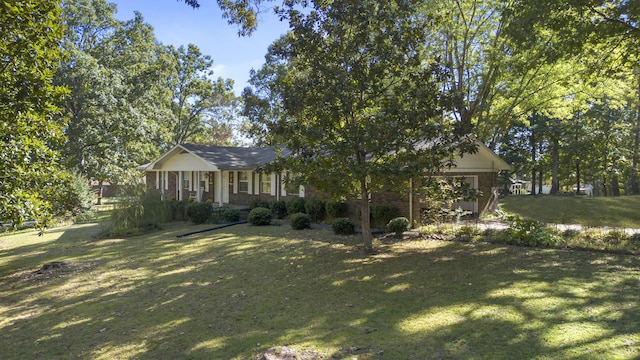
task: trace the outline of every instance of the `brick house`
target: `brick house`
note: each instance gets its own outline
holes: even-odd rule
[[[259,166],[274,161],[277,153],[273,147],[230,147],[186,144],[178,144],[154,162],[138,167],[146,172],[146,183],[149,191],[158,191],[165,200],[174,199],[178,200],[209,201],[220,206],[227,204],[242,207],[248,206],[252,200],[260,199],[269,201],[276,200],[286,200],[296,197],[308,199],[324,197],[309,186],[301,186],[292,190],[284,185],[285,172],[268,174],[255,171]],[[497,188],[498,171],[509,170],[510,166],[483,144],[478,143],[478,152],[455,159],[456,167],[447,171],[443,176],[463,176],[473,188],[480,190],[483,194],[477,201],[458,204],[464,209],[479,215],[490,202]],[[418,195],[410,190],[410,194],[401,195],[390,190],[372,194],[371,204],[385,204],[397,207],[401,216],[418,221],[422,202]],[[352,214],[355,214],[355,206],[350,206]]]

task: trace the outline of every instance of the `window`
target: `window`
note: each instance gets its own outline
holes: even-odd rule
[[[261,193],[266,194],[271,194],[271,175],[269,174],[261,174]]]
[[[189,172],[184,171],[183,174],[183,189],[189,189],[189,191],[191,187],[190,184],[191,173]]]
[[[248,172],[244,171],[239,171],[238,174],[238,192],[243,193],[248,193],[249,187],[249,179]]]

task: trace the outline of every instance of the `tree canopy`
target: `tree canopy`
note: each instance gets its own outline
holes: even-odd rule
[[[229,143],[233,135],[228,114],[235,106],[231,80],[211,79],[213,63],[210,56],[202,54],[195,44],[177,48],[162,45],[155,37],[152,27],[144,21],[142,14],[136,13],[133,19],[122,21],[115,19],[116,5],[103,0],[63,0],[61,17],[66,25],[66,33],[62,45],[68,55],[57,69],[55,82],[70,89],[70,94],[59,104],[63,111],[60,117],[66,139],[61,149],[65,164],[70,169],[76,169],[92,180],[120,183],[137,174],[136,167],[150,160],[177,143]]]
[[[64,197],[69,180],[58,166],[59,154],[51,147],[62,140],[61,125],[53,120],[58,110],[54,102],[66,93],[62,87],[54,86],[52,82],[55,67],[62,58],[60,43],[64,31],[59,18],[60,8],[57,0],[19,0],[10,2],[0,2],[0,108],[0,146],[3,150],[0,154],[0,220],[19,224],[28,219],[37,221],[39,227],[44,227],[54,213],[61,211],[66,207]]]
[[[293,180],[310,184],[335,197],[362,198],[360,207],[365,250],[372,250],[369,214],[369,194],[383,186],[427,173],[438,173],[457,151],[472,148],[455,126],[460,123],[444,117],[444,110],[450,103],[450,99],[438,86],[439,77],[444,76],[440,68],[426,61],[426,28],[431,25],[430,20],[422,18],[411,4],[393,1],[334,1],[314,3],[314,8],[304,14],[291,7],[282,10],[280,14],[290,20],[292,32],[272,45],[267,64],[250,80],[256,89],[245,89],[246,113],[254,123],[255,134],[260,134],[267,143],[285,146],[291,153],[276,164],[291,171]],[[268,94],[269,98],[261,98],[261,94]]]

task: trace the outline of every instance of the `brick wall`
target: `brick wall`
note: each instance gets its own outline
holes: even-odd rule
[[[381,191],[372,194],[370,204],[374,205],[383,204],[396,207],[399,211],[399,216],[410,218],[419,223],[420,217],[421,198],[416,194],[412,194],[413,214],[410,214],[409,192],[400,193],[392,191],[391,187],[387,187]],[[477,176],[478,182],[478,188],[482,193],[478,200],[478,212],[482,211],[490,199],[492,187],[497,186],[497,174],[489,172],[485,173],[456,173],[455,176]],[[274,195],[266,194],[234,193],[230,190],[229,197],[229,203],[235,205],[249,206],[251,202],[257,199],[269,201],[274,201],[278,198]],[[165,199],[169,200],[176,197],[176,188],[178,177],[178,172],[168,172],[169,185],[167,190],[161,189]],[[359,209],[361,201],[356,199],[347,202],[349,209],[349,217],[356,222],[360,222],[360,214]],[[312,186],[305,186],[305,200],[316,199],[329,200],[328,196],[320,193]],[[209,174],[215,179],[214,186],[209,185],[209,191],[203,194],[203,200],[211,199],[217,203],[219,199],[215,198],[216,187],[221,185],[217,183],[218,179],[214,172]],[[156,191],[156,172],[147,172],[146,176],[147,190]],[[280,196],[280,200],[286,201],[299,196],[288,191],[287,196]],[[189,196],[190,192],[184,194],[186,200]]]

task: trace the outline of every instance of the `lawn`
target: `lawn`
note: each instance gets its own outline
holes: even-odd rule
[[[572,196],[574,195],[561,196],[537,195],[535,196],[509,196],[499,199],[502,209],[522,217],[536,220],[547,223],[564,224],[581,224],[586,226],[599,227],[606,226],[624,228],[640,228],[640,196],[602,197]]]
[[[294,231],[284,226],[255,227],[242,225],[177,239],[175,235],[204,227],[176,224],[160,232],[126,239],[98,240],[93,238],[100,225],[88,224],[52,230],[40,237],[32,233],[0,236],[0,347],[3,358],[184,359],[251,359],[270,346],[285,345],[299,350],[310,349],[329,359],[635,359],[640,357],[640,266],[636,256],[424,240],[377,242],[378,254],[367,257],[357,248],[357,237],[337,237],[323,230]],[[65,261],[63,269],[35,273],[44,262]]]

